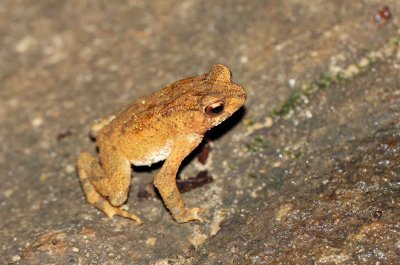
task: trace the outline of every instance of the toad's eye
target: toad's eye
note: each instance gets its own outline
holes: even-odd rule
[[[209,105],[205,108],[205,114],[209,116],[216,116],[220,115],[223,111],[225,106],[225,103],[223,101],[220,101],[213,103]]]

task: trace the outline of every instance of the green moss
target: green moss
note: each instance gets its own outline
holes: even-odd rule
[[[243,124],[248,127],[250,127],[254,125],[255,123],[255,122],[252,118],[248,117],[247,116],[244,120],[243,118]]]
[[[280,117],[289,114],[296,106],[300,104],[300,100],[304,97],[308,98],[314,93],[321,89],[326,89],[335,85],[342,85],[349,81],[352,78],[365,72],[369,69],[377,62],[379,58],[374,54],[374,50],[376,51],[380,50],[380,51],[384,50],[388,48],[394,48],[400,46],[400,37],[396,36],[396,37],[390,39],[387,44],[379,49],[376,48],[370,53],[364,57],[368,60],[368,64],[362,66],[359,64],[355,65],[359,70],[357,74],[351,75],[346,74],[344,69],[337,73],[333,73],[329,71],[321,74],[320,76],[310,83],[306,83],[296,90],[292,94],[279,108],[276,108],[272,110],[273,115]]]
[[[259,135],[254,138],[250,139],[251,140],[247,143],[245,145],[248,150],[252,152],[262,152],[266,150],[269,146],[268,142],[264,137]]]
[[[274,109],[273,114],[277,116],[282,116],[286,115],[292,110],[299,100],[303,94],[302,91],[295,91],[289,98],[287,101],[285,101],[279,109]]]
[[[315,83],[316,83],[317,87],[321,89],[329,87],[334,83],[336,78],[329,73],[324,73],[317,79]]]
[[[257,179],[259,177],[254,173],[250,172],[248,175],[249,178],[253,179]]]
[[[369,63],[369,67],[370,66],[376,63],[377,62],[377,58],[374,56],[372,56],[368,58]]]
[[[394,37],[389,40],[389,45],[393,46],[394,47],[400,46],[400,37]]]
[[[301,152],[297,152],[294,154],[294,158],[296,159],[300,159],[302,155],[302,153]]]
[[[300,151],[293,150],[289,148],[284,151],[285,155],[285,156],[296,159],[300,159],[302,154]]]
[[[264,142],[264,140],[261,136],[257,136],[254,140],[255,140],[255,142],[259,144],[263,144]]]

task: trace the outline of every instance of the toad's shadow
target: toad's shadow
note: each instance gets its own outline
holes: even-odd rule
[[[180,167],[177,178],[179,178],[179,172],[185,167],[189,164],[199,155],[205,144],[209,141],[214,141],[223,136],[227,132],[235,127],[242,120],[244,115],[246,111],[244,107],[242,107],[237,111],[230,117],[219,125],[215,127],[210,130],[205,134],[204,139],[198,147],[197,147],[185,158]],[[133,172],[150,172],[161,168],[164,162],[165,161],[160,161],[160,162],[153,164],[150,166],[132,166]]]

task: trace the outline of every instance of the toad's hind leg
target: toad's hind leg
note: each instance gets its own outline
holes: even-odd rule
[[[81,183],[88,202],[97,208],[102,211],[110,218],[116,215],[122,216],[131,219],[135,221],[139,224],[143,224],[140,218],[134,214],[121,209],[113,205],[102,196],[108,196],[111,194],[107,191],[109,184],[108,186],[106,182],[108,178],[106,177],[105,173],[97,160],[90,153],[84,152],[79,155],[77,163],[78,172]]]

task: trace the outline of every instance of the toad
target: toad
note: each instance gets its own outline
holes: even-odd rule
[[[114,116],[99,121],[93,125],[91,133],[95,138],[99,153],[99,159],[87,152],[80,153],[77,162],[78,174],[85,194],[89,203],[105,213],[110,219],[115,215],[129,218],[141,224],[142,220],[135,214],[125,210],[121,207],[127,200],[131,179],[131,164],[138,166],[150,165],[165,160],[164,164],[156,175],[153,182],[174,219],[179,223],[194,221],[204,221],[200,214],[203,209],[197,207],[191,208],[187,207],[176,185],[176,175],[183,159],[195,149],[201,142],[206,131],[221,123],[229,117],[243,105],[246,99],[246,92],[242,87],[232,83],[230,70],[224,65],[218,64],[212,66],[208,73],[178,81],[149,96],[140,98]]]

